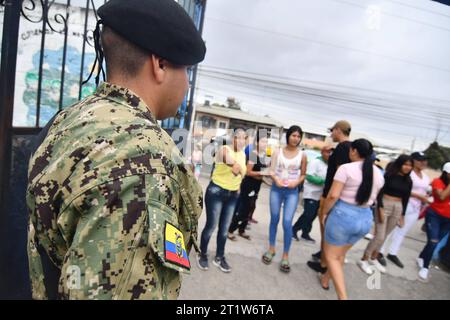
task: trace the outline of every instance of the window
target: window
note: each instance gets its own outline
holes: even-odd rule
[[[209,116],[202,116],[200,119],[200,120],[202,123],[202,127],[205,128],[214,128],[216,124],[216,120],[213,118]]]

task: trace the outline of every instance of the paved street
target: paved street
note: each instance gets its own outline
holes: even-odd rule
[[[279,271],[279,264],[283,245],[282,240],[283,232],[280,220],[277,237],[277,255],[271,265],[267,266],[261,262],[261,257],[268,245],[268,234],[270,217],[269,204],[269,187],[263,184],[254,217],[258,220],[259,224],[252,224],[249,233],[252,237],[251,242],[239,236],[236,242],[227,240],[226,251],[226,257],[233,270],[228,274],[223,273],[211,263],[215,253],[216,241],[216,231],[212,236],[209,246],[210,267],[209,271],[201,271],[196,264],[196,253],[191,251],[192,275],[185,276],[179,299],[285,299],[336,299],[336,294],[332,285],[330,291],[324,291],[319,285],[317,275],[307,267],[306,263],[310,258],[311,254],[317,251],[319,246],[293,240],[290,253],[291,271],[288,275]],[[428,283],[422,283],[417,280],[417,267],[415,263],[415,259],[426,241],[426,236],[420,229],[422,222],[418,222],[405,240],[399,256],[406,266],[403,270],[388,262],[387,274],[381,276],[380,283],[380,289],[368,289],[376,284],[374,280],[367,284],[368,276],[363,273],[356,264],[367,244],[367,240],[361,240],[349,253],[345,271],[347,288],[350,299],[450,299],[450,274],[434,267],[430,269],[430,278]],[[318,221],[316,219],[311,236],[318,241],[320,237]],[[199,231],[202,232],[205,222],[205,212],[199,222]],[[205,191],[209,180],[202,176],[201,183]],[[299,206],[294,221],[298,218],[303,209]]]

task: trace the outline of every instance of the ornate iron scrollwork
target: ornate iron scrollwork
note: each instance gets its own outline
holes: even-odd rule
[[[50,1],[38,0],[40,1],[32,0],[24,0],[21,11],[22,17],[28,21],[34,23],[39,23],[44,20],[46,25],[54,32],[62,34],[65,32],[68,26],[67,21],[69,14],[68,10],[66,17],[60,13],[55,13],[51,20],[50,18],[51,16],[50,11],[52,7],[55,3],[55,0]],[[38,5],[41,9],[41,13],[39,19],[34,18],[31,13],[38,11]],[[56,26],[54,26],[55,23],[63,26],[62,30],[57,30]],[[67,10],[70,8],[67,6]]]
[[[35,23],[43,22],[41,21],[44,19],[45,5],[43,0],[36,1],[34,0],[24,0],[22,4],[21,13],[22,17],[23,17],[30,22]],[[40,4],[42,9],[42,13],[39,19],[40,20],[35,20],[31,15],[31,13],[35,11],[37,7],[36,2],[40,2],[38,3]]]
[[[52,14],[51,11],[55,4],[65,5],[59,2],[57,3],[53,0],[24,0],[22,4],[21,13],[22,17],[28,21],[34,23],[40,23],[44,20],[47,27],[54,32],[64,34],[68,27],[68,20],[70,15],[71,9],[69,0],[66,5],[66,16],[60,12]],[[92,39],[93,29],[88,29],[86,33],[85,39],[87,44],[92,47],[94,46]],[[90,1],[92,5],[92,9],[95,15],[96,19],[98,19],[95,6],[93,0]],[[33,12],[37,12],[40,8],[41,12],[38,18],[32,15]],[[63,27],[58,29],[58,25]],[[0,1],[4,2],[6,0],[0,0]],[[92,36],[88,36],[89,33]]]

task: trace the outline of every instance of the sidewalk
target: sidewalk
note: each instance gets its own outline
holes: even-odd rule
[[[192,264],[191,275],[184,276],[183,282],[179,298],[188,300],[195,299],[235,299],[239,300],[252,299],[262,300],[271,299],[336,299],[336,294],[332,283],[329,291],[325,291],[320,287],[316,273],[307,267],[306,263],[314,252],[318,250],[319,244],[314,245],[293,240],[290,252],[291,273],[285,274],[279,271],[279,263],[281,259],[283,232],[280,220],[277,236],[277,253],[271,265],[267,266],[261,262],[261,256],[268,247],[268,235],[270,218],[269,203],[270,188],[266,185],[262,186],[254,217],[260,223],[251,225],[251,230],[247,232],[252,236],[251,242],[239,236],[236,242],[227,240],[225,253],[232,270],[230,274],[225,274],[212,264],[216,246],[216,231],[212,236],[209,246],[210,267],[208,271],[202,271],[197,267],[195,250],[191,251],[190,259]],[[345,267],[345,275],[348,294],[350,299],[362,299],[366,300],[385,299],[450,299],[450,274],[434,267],[430,268],[430,277],[428,283],[422,283],[417,280],[418,271],[415,260],[422,249],[426,240],[426,236],[420,229],[422,222],[418,222],[405,240],[398,257],[406,264],[403,270],[388,262],[387,273],[381,276],[379,289],[370,290],[367,284],[368,276],[361,271],[355,263],[361,256],[368,242],[364,239],[357,243],[347,256],[348,262]],[[319,242],[320,238],[319,224],[316,218],[310,235]],[[199,221],[199,234],[203,229],[206,218],[204,211]],[[205,175],[200,181],[205,191],[209,180]],[[302,211],[300,204],[293,221],[298,218]]]

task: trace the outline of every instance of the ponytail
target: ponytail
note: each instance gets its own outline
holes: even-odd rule
[[[371,157],[367,157],[364,161],[362,171],[362,183],[359,188],[356,196],[356,200],[359,205],[362,205],[368,201],[370,197],[372,191],[373,181],[373,161],[369,158]]]
[[[356,198],[356,202],[360,205],[367,203],[370,197],[372,192],[373,182],[373,159],[372,161],[373,148],[372,144],[366,139],[359,139],[352,142],[351,148],[356,149],[360,157],[364,159],[362,170],[362,182],[357,192]]]

